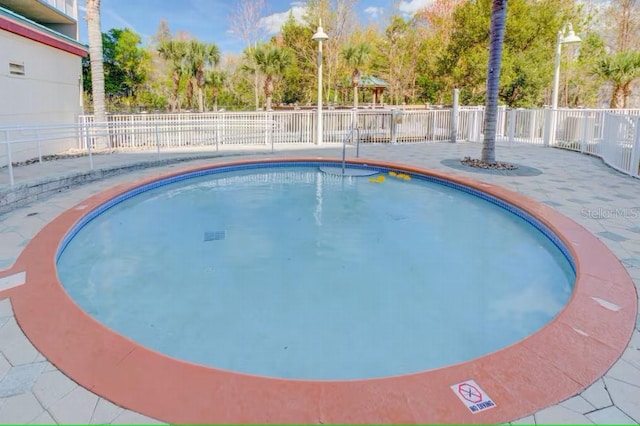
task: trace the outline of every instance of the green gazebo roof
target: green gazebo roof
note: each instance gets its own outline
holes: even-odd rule
[[[359,85],[360,88],[385,88],[389,86],[387,82],[377,77],[368,75],[361,75]],[[351,87],[352,83],[350,77],[339,84],[340,87]]]
[[[360,81],[359,86],[362,87],[388,87],[389,85],[387,82],[375,76],[364,75],[360,77]]]

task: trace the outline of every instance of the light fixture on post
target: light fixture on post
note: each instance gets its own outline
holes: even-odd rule
[[[317,137],[316,142],[318,145],[322,144],[322,134],[323,130],[322,115],[322,47],[322,42],[328,40],[328,35],[324,31],[321,24],[321,19],[316,32],[311,39],[318,42],[318,89],[317,122]]]
[[[555,61],[554,76],[552,94],[552,103],[551,110],[547,110],[545,114],[548,125],[545,125],[544,140],[544,145],[549,146],[555,139],[556,134],[557,116],[560,66],[562,44],[574,44],[583,41],[575,34],[571,22],[563,26],[562,30],[558,31],[557,38]]]
[[[562,44],[573,44],[581,42],[581,38],[576,35],[570,22],[564,26],[562,30],[558,31],[557,40],[555,62],[554,77],[552,97],[552,108],[553,110],[557,109],[558,103],[559,80],[561,53]],[[567,35],[565,37],[565,31]]]

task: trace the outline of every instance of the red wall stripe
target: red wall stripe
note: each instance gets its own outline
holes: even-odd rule
[[[33,40],[42,44],[50,46],[81,57],[87,56],[87,50],[52,36],[19,24],[5,17],[0,16],[0,29],[10,32],[29,39]]]

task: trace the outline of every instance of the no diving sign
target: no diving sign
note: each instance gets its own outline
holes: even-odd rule
[[[452,385],[451,388],[458,397],[469,409],[473,414],[495,407],[496,405],[492,400],[480,387],[474,380],[467,380],[467,381]]]

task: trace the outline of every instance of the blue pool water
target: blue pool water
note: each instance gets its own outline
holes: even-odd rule
[[[467,361],[515,343],[546,325],[568,301],[576,274],[561,250],[545,235],[518,216],[476,196],[415,177],[409,181],[387,176],[382,183],[371,182],[367,177],[342,177],[321,173],[317,167],[298,166],[239,170],[192,178],[152,189],[118,203],[84,224],[60,252],[57,265],[60,280],[73,299],[100,322],[147,347],[179,359],[228,370],[273,377],[304,379],[360,379],[412,373]]]

